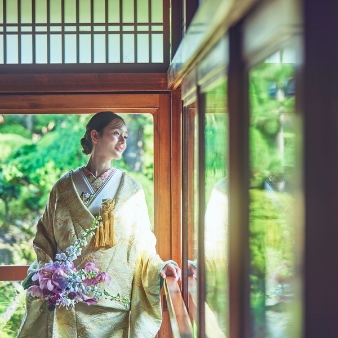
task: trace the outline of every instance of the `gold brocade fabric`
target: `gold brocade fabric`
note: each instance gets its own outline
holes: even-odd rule
[[[18,337],[51,338],[90,338],[127,337],[153,338],[159,329],[161,322],[160,285],[159,269],[163,264],[155,249],[156,239],[150,229],[150,223],[143,190],[140,185],[126,174],[123,183],[116,199],[114,214],[114,234],[116,246],[109,248],[101,248],[97,250],[93,250],[91,245],[92,239],[82,251],[82,255],[74,262],[77,268],[83,267],[87,261],[96,261],[101,271],[105,271],[112,277],[110,285],[105,287],[107,291],[114,295],[118,293],[122,296],[128,296],[131,300],[131,306],[101,298],[97,304],[89,306],[84,303],[79,303],[72,309],[58,308],[52,312],[48,312],[45,301],[27,295],[27,310]],[[34,271],[49,261],[55,259],[55,254],[63,251],[77,239],[85,229],[90,227],[94,218],[79,197],[70,174],[66,174],[53,187],[44,213],[37,225],[37,232],[33,244],[38,258],[31,266],[29,271]]]

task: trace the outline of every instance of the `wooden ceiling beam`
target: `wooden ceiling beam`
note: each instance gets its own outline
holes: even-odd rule
[[[48,74],[1,74],[0,79],[0,93],[30,93],[34,94],[41,93],[62,93],[66,92],[83,93],[126,92],[140,92],[148,91],[152,92],[167,91],[167,77],[166,73],[74,73],[58,74],[50,73]]]

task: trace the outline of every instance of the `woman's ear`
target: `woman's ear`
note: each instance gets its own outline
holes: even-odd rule
[[[98,142],[99,136],[100,136],[99,132],[95,131],[97,130],[92,130],[90,134],[91,136],[92,142],[95,144],[99,143]]]

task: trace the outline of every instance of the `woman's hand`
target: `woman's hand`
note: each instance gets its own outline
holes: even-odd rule
[[[173,264],[169,263],[164,267],[160,273],[161,277],[165,278],[168,276],[173,276],[177,280],[181,278],[181,269],[177,266]]]

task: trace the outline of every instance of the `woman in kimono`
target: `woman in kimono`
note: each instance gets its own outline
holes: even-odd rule
[[[27,295],[26,304],[26,312],[18,337],[88,338],[123,337],[135,337],[154,338],[159,329],[161,321],[160,289],[161,279],[169,275],[180,279],[180,270],[174,261],[163,262],[155,251],[156,238],[150,229],[150,223],[143,189],[140,184],[125,173],[111,165],[111,161],[120,159],[127,145],[128,132],[123,118],[111,112],[100,112],[93,116],[87,124],[86,131],[81,143],[84,153],[90,155],[87,165],[69,172],[57,181],[52,189],[44,212],[37,225],[37,230],[33,245],[38,259],[30,266],[24,285],[30,281],[32,275],[47,262],[55,260],[56,254],[64,252],[87,229],[91,227],[95,216],[102,215],[102,224],[74,263],[76,268],[83,268],[87,262],[96,262],[100,270],[106,272],[111,278],[110,284],[104,288],[111,294],[118,294],[131,300],[128,304],[113,300],[100,298],[97,304],[89,306],[83,301],[70,308],[58,307],[53,311],[48,310],[46,301]]]

